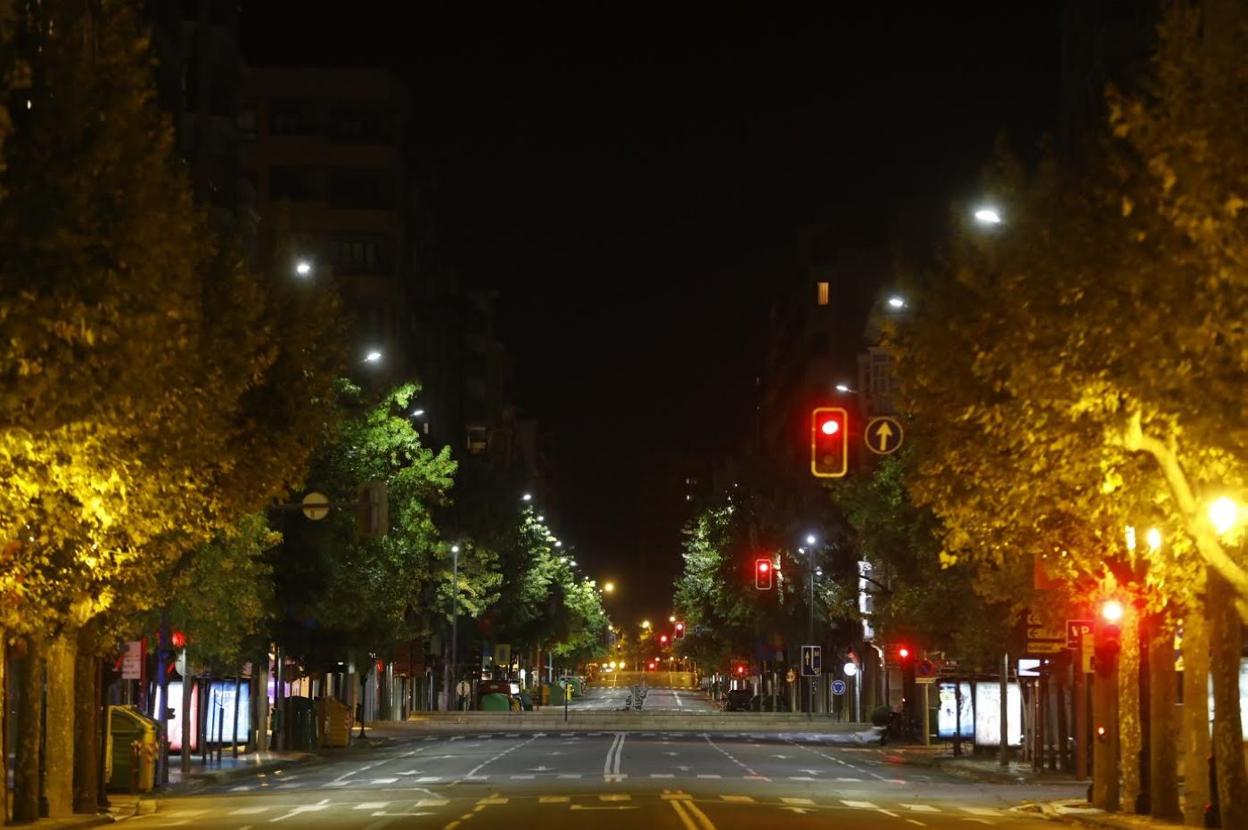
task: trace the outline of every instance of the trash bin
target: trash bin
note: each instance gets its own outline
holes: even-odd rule
[[[533,700],[531,695],[527,692],[521,692],[518,697],[523,711],[533,711]]]
[[[137,791],[147,792],[153,790],[155,779],[157,723],[133,707],[110,705],[108,709],[109,725],[106,752],[106,774],[107,788],[113,790],[129,790],[134,787]]]
[[[548,698],[548,703],[553,706],[564,706],[565,689],[561,683],[554,683],[544,686],[544,698]]]
[[[348,747],[352,723],[348,705],[336,699],[330,698],[322,698],[316,702],[318,729],[321,747]]]
[[[282,700],[284,711],[282,721],[286,738],[285,749],[309,751],[316,747],[316,720],[313,700],[307,697],[293,696]]]
[[[481,711],[500,711],[505,712],[510,710],[510,705],[508,696],[501,693],[489,693],[481,696],[480,707]]]

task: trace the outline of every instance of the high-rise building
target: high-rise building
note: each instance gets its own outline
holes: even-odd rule
[[[390,71],[372,68],[263,67],[251,70],[237,118],[245,148],[246,168],[255,190],[260,261],[274,270],[313,278],[333,276],[352,327],[347,357],[354,364],[374,363],[384,377],[403,377],[407,371],[412,337],[412,319],[408,302],[409,287],[417,278],[414,249],[409,244],[419,193],[409,178],[407,145],[411,106],[409,94]]]

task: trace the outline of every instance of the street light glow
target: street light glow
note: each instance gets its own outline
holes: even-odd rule
[[[816,543],[816,537],[812,534],[808,534],[805,539],[807,545],[812,546]]]
[[[675,623],[676,621],[676,616],[674,615],[670,615],[669,618],[669,623]]]
[[[523,502],[527,502],[531,501],[532,497],[531,493],[524,493],[521,498]]]
[[[1159,529],[1153,527],[1146,530],[1146,541],[1151,552],[1156,552],[1160,550],[1162,546],[1162,535]]]
[[[1003,220],[999,211],[996,207],[986,205],[975,210],[974,215],[975,220],[981,224],[986,225],[994,225],[1001,224]]]
[[[312,266],[310,262],[306,260],[300,260],[296,263],[295,270],[298,275],[306,277],[312,272]]]
[[[844,674],[848,677],[854,677],[858,671],[857,665],[852,662],[847,662],[842,666]]]
[[[1117,600],[1108,600],[1102,606],[1101,612],[1104,619],[1108,622],[1115,623],[1121,620],[1124,615],[1125,611],[1121,602]]]
[[[366,355],[363,362],[370,363],[376,363],[380,361],[382,357],[382,353],[377,350],[371,350]]]
[[[457,545],[452,545],[451,549],[452,553],[457,553],[460,551],[460,547]]]
[[[899,295],[892,295],[887,299],[887,303],[890,308],[899,310],[904,308],[906,305],[905,299]]]
[[[612,594],[615,590],[615,583],[609,580],[603,583],[603,592],[607,594]]]
[[[651,624],[648,619],[642,621],[641,626],[644,629],[651,629]]]
[[[842,393],[849,393],[853,390],[847,384],[839,383],[835,385],[835,391]]]
[[[1233,527],[1237,520],[1238,507],[1234,500],[1225,496],[1216,500],[1209,506],[1208,515],[1211,522],[1220,535],[1224,535]]]
[[[421,417],[425,414],[425,410],[421,409],[415,409],[411,414],[412,417],[417,418]]]

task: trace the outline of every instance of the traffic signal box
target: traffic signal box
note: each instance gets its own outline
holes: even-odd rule
[[[759,590],[770,590],[773,586],[773,574],[774,568],[770,559],[760,558],[755,561],[754,571],[755,587]]]
[[[683,639],[685,635],[685,624],[682,622],[678,622],[675,624],[674,635],[675,639]]]
[[[812,410],[811,427],[811,472],[815,477],[826,478],[843,478],[848,472],[848,414],[846,409],[841,407],[817,407]]]

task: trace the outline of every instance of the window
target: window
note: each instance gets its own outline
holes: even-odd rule
[[[315,110],[308,102],[285,102],[275,101],[270,103],[268,109],[269,131],[270,135],[315,135],[319,132]]]
[[[308,166],[274,166],[269,171],[269,198],[275,200],[288,199],[294,201],[316,200],[322,197],[321,178],[316,168]]]
[[[821,281],[817,283],[817,304],[820,306],[828,306],[830,299],[830,290],[829,283],[825,281]]]
[[[393,208],[393,190],[391,184],[391,172],[386,170],[341,168],[330,172],[329,201],[331,207],[346,209],[378,209],[387,210]]]
[[[383,234],[354,234],[334,236],[328,243],[328,257],[336,272],[340,274],[386,274],[393,270],[392,247],[390,238]]]

